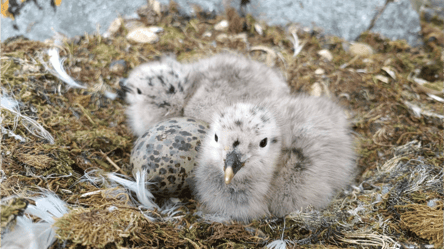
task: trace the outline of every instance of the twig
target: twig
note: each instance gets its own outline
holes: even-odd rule
[[[123,174],[127,176],[128,176],[121,168],[108,157],[105,153],[100,150],[101,153],[110,164]]]
[[[355,57],[350,60],[350,61],[340,66],[340,69],[344,69],[356,61],[356,60],[361,56],[357,55]]]
[[[96,125],[94,121],[92,119],[88,114],[86,110],[78,103],[76,103],[76,107],[77,105],[82,111],[90,122],[94,125]]]

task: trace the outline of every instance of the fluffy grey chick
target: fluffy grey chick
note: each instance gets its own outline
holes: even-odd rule
[[[130,74],[127,80],[120,86],[125,93],[125,99],[129,105],[126,110],[129,125],[135,135],[140,136],[153,125],[166,118],[183,116],[183,110],[187,96],[190,91],[190,85],[187,81],[187,69],[173,59],[165,56],[161,61],[142,64],[134,69]]]
[[[216,114],[201,148],[195,175],[197,197],[206,211],[244,222],[270,215],[281,217],[311,205],[317,208],[326,206],[337,190],[345,186],[350,179],[355,167],[354,154],[349,127],[342,108],[328,99],[305,96],[291,97],[287,96],[279,99],[267,100],[261,104],[239,103],[231,106]]]
[[[241,56],[230,54],[219,54],[206,59],[202,59],[190,65],[191,69],[187,79],[195,85],[194,90],[184,109],[184,115],[190,117],[198,118],[207,122],[211,122],[214,112],[218,111],[234,103],[245,101],[260,100],[268,97],[288,95],[290,90],[282,75],[277,71],[259,62]]]
[[[133,70],[122,89],[127,92],[126,101],[130,104],[126,111],[131,129],[135,135],[140,135],[154,124],[166,118],[176,116],[183,116],[192,117],[210,122],[214,112],[233,103],[250,99],[261,99],[273,95],[284,95],[289,94],[290,90],[283,78],[278,72],[261,63],[240,56],[229,54],[220,54],[188,64],[182,64],[171,58],[165,58],[159,62],[154,62],[141,65]]]

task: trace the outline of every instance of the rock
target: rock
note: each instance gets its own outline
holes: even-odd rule
[[[112,22],[108,28],[108,30],[102,35],[106,38],[114,36],[114,35],[120,28],[123,22],[123,18],[119,17],[120,18],[117,18]]]
[[[180,12],[190,16],[195,16],[193,6],[196,5],[200,6],[202,10],[219,13],[223,13],[227,4],[240,12],[241,10],[251,14],[258,20],[263,20],[269,25],[279,25],[284,26],[290,23],[299,23],[303,26],[312,28],[315,26],[322,28],[326,34],[334,35],[345,39],[351,41],[355,40],[361,33],[371,28],[372,21],[377,19],[375,25],[371,31],[376,31],[389,38],[393,39],[397,37],[408,41],[410,45],[416,45],[417,33],[420,29],[418,15],[415,15],[409,0],[390,1],[387,6],[385,11],[382,13],[384,17],[379,21],[378,15],[380,10],[383,10],[387,0],[376,0],[372,1],[360,0],[351,1],[335,0],[328,1],[320,0],[302,0],[298,1],[288,0],[273,1],[265,0],[252,0],[245,6],[241,6],[241,2],[247,2],[242,0],[223,1],[217,0],[178,0],[174,1],[180,6]],[[162,4],[168,5],[170,0],[158,0]],[[392,16],[388,13],[398,12],[398,15]],[[408,26],[400,26],[404,21]],[[386,17],[388,17],[389,22],[385,22]],[[382,26],[376,25],[381,22]],[[395,32],[394,36],[390,32]],[[396,20],[392,19],[396,16]]]
[[[145,24],[141,21],[137,19],[127,19],[124,24],[125,28],[130,32],[138,28],[142,28],[145,27]]]
[[[209,128],[208,124],[202,121],[191,118],[181,117],[164,120],[154,126],[142,136],[138,138],[131,153],[130,163],[134,175],[138,171],[147,170],[147,178],[153,183],[150,187],[151,193],[166,197],[177,197],[187,192],[192,184],[192,172],[196,163],[195,159],[200,148],[201,141],[204,139],[206,132]]]
[[[220,31],[226,31],[228,28],[229,24],[227,20],[222,20],[221,22],[217,23],[214,27],[215,30]]]
[[[221,0],[175,0],[174,2],[180,7],[179,9],[180,13],[186,15],[191,16],[195,15],[195,10],[194,6],[199,6],[203,11],[207,12],[211,12],[219,14],[224,13],[225,9],[229,6],[235,8],[240,13],[241,2],[242,0],[233,0],[229,1]],[[159,0],[158,2],[163,5],[169,5],[170,0]]]
[[[415,10],[422,10],[423,13],[426,21],[429,22],[435,17],[440,20],[444,22],[444,1],[440,0],[428,0],[426,4],[424,4],[424,1],[420,0],[416,0],[419,2],[416,6]]]
[[[160,27],[156,26],[151,26],[147,28],[152,32],[158,34],[156,33],[160,33],[164,31],[164,29]]]
[[[119,60],[111,62],[109,67],[110,69],[110,71],[117,73],[121,73],[125,71],[126,67],[126,62],[123,60]]]
[[[338,36],[350,41],[354,40],[363,32],[369,30],[380,34],[391,39],[406,39],[411,46],[421,44],[418,33],[420,29],[419,16],[412,6],[409,0],[388,1],[386,6],[386,0],[375,0],[371,1],[361,0],[350,1],[336,0],[327,1],[321,0],[302,0],[298,1],[288,0],[273,1],[263,0],[253,0],[249,1],[239,0],[224,1],[218,0],[176,0],[180,13],[195,17],[194,6],[198,5],[202,10],[220,14],[224,13],[226,7],[233,7],[240,12],[249,13],[258,20],[264,20],[267,25],[279,25],[284,26],[290,23],[299,23],[309,29],[316,27],[323,29],[326,34]],[[51,1],[41,0],[24,1],[14,20],[10,18],[2,18],[2,24],[1,37],[2,41],[10,37],[22,35],[30,39],[44,41],[52,36],[51,28],[58,32],[64,33],[69,37],[96,32],[98,23],[101,27],[108,27],[115,18],[133,13],[139,8],[146,4],[146,0],[127,1],[109,0],[89,1],[85,0],[61,2],[60,6],[51,6]],[[162,7],[159,5],[169,5],[170,0],[149,0],[147,5],[139,16],[149,24],[155,24],[161,14]],[[440,0],[430,0],[441,6]],[[105,28],[100,31],[104,34]],[[225,30],[222,24],[221,30]],[[247,5],[240,5],[247,2]]]
[[[351,1],[333,0],[329,1],[317,0],[308,0],[296,2],[291,0],[272,1],[260,0],[252,3],[247,7],[251,7],[251,13],[256,18],[262,15],[262,19],[266,20],[269,25],[285,25],[288,21],[300,23],[304,26],[313,27],[313,24],[322,28],[326,33],[335,35],[349,39],[353,39],[368,28],[374,15],[377,13],[378,8],[384,6],[385,0],[365,1]]]
[[[207,31],[202,34],[202,38],[208,37],[208,38],[212,36],[212,33],[208,31]]]
[[[331,52],[329,50],[325,49],[321,50],[316,53],[321,56],[323,58],[328,59],[326,60],[331,61],[333,60],[333,56]]]
[[[140,27],[130,31],[126,37],[128,40],[139,43],[155,43],[159,41],[159,37],[153,32],[152,32],[150,28],[144,27]]]
[[[315,74],[318,75],[320,75],[325,74],[325,70],[321,69],[323,68],[319,68],[315,70]]]
[[[320,83],[316,82],[311,86],[310,95],[318,97],[322,95],[322,85],[321,87]]]
[[[355,42],[357,43],[353,43],[348,47],[348,51],[350,54],[355,56],[358,55],[362,57],[366,57],[372,54],[373,54],[373,48],[368,45],[364,43]]]
[[[260,35],[262,36],[264,33],[263,34],[263,29],[261,25],[257,23],[255,23],[254,26],[255,31]]]
[[[381,75],[377,75],[373,77],[375,77],[375,79],[387,84],[389,83],[389,78],[386,77]]]
[[[224,34],[220,34],[216,36],[215,40],[222,43],[226,42],[228,39],[228,35],[223,33]]]
[[[389,2],[383,12],[375,22],[373,27],[370,31],[380,34],[392,40],[398,40],[405,39],[410,45],[414,46],[421,45],[422,43],[419,33],[421,29],[420,24],[420,19],[419,15],[412,7],[410,0],[401,0],[397,1],[393,1]]]
[[[69,38],[77,35],[82,36],[86,33],[93,33],[97,32],[97,25],[100,25],[100,31],[103,34],[114,20],[120,16],[128,15],[135,12],[141,6],[146,4],[146,0],[139,0],[123,2],[119,0],[105,0],[91,1],[87,0],[67,1],[62,1],[59,6],[51,6],[52,1],[42,0],[37,0],[33,1],[24,1],[20,6],[19,13],[16,14],[15,19],[1,17],[1,40],[3,41],[10,37],[22,35],[32,40],[36,40],[43,41],[52,37],[54,33],[52,27],[55,31],[66,34]],[[2,2],[2,8],[4,7]]]

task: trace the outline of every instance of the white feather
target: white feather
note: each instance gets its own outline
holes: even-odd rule
[[[68,212],[67,205],[64,201],[60,200],[56,195],[48,191],[44,191],[42,196],[35,198],[33,198],[37,205],[29,205],[25,211],[25,215],[33,215],[42,219],[38,222],[33,222],[29,216],[17,217],[16,221],[16,225],[12,231],[5,233],[2,239],[2,248],[38,249],[45,249],[51,246],[56,240],[56,234],[54,226],[54,217],[60,217]]]
[[[48,67],[42,60],[42,63],[49,72],[58,78],[72,87],[77,88],[83,88],[85,89],[86,87],[79,84],[70,77],[66,72],[63,67],[63,60],[60,60],[59,51],[57,48],[52,48],[48,50],[48,54],[50,57],[49,61],[52,68]]]
[[[154,197],[151,193],[146,187],[146,181],[147,175],[146,171],[142,171],[142,172],[138,171],[135,175],[137,186],[136,194],[138,199],[145,208],[151,209],[158,208],[157,204],[155,203],[154,202]]]
[[[284,240],[280,239],[281,240],[275,240],[265,246],[270,249],[285,249],[287,248],[287,244],[295,244],[292,241],[288,240]]]
[[[130,180],[122,178],[125,176],[114,173],[108,173],[107,175],[108,179],[117,183],[130,190],[136,194],[138,201],[142,204],[145,209],[152,210],[159,207],[154,202],[154,197],[151,193],[146,186],[147,182],[146,181],[146,172],[137,172],[134,177],[135,177],[135,181]]]
[[[16,100],[10,97],[5,94],[1,97],[1,102],[0,104],[2,109],[5,109],[16,115],[16,120],[21,119],[21,124],[32,134],[40,138],[46,139],[50,144],[54,144],[54,139],[50,133],[41,125],[36,121],[28,117],[23,115],[20,113],[19,102]]]

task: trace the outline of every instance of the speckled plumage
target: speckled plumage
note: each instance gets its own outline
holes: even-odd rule
[[[210,122],[214,112],[230,104],[251,99],[261,99],[273,95],[288,94],[290,91],[282,76],[276,71],[263,64],[238,55],[226,54],[220,54],[188,64],[182,64],[169,57],[165,57],[159,62],[152,62],[141,65],[133,70],[122,87],[126,92],[126,101],[130,104],[126,111],[131,129],[135,135],[140,136],[150,127],[160,121],[170,117],[187,116]]]
[[[130,105],[127,112],[134,133],[138,136],[155,123],[171,116],[185,116],[200,119],[210,123],[210,129],[204,140],[199,153],[195,177],[196,184],[195,193],[206,212],[241,221],[247,221],[269,215],[282,216],[310,205],[320,208],[326,205],[337,190],[345,186],[351,178],[355,167],[353,147],[349,127],[342,108],[332,101],[323,97],[293,96],[289,94],[289,88],[279,73],[260,63],[238,56],[221,54],[189,64],[181,64],[171,59],[136,69],[131,74],[127,82],[128,94],[126,98]],[[178,77],[163,78],[164,84],[149,77],[162,77],[170,70],[177,73]],[[167,90],[172,86],[179,90],[179,83],[183,90],[170,95]],[[142,94],[137,93],[136,88],[142,89]],[[161,65],[161,70],[156,69],[157,65]]]
[[[348,183],[355,168],[353,147],[349,127],[342,108],[326,98],[300,95],[296,97],[289,96],[278,98],[269,98],[256,104],[242,103],[231,106],[216,114],[202,145],[202,153],[199,154],[198,167],[195,174],[197,196],[206,211],[241,221],[248,221],[270,215],[281,217],[292,212],[311,205],[317,208],[325,207],[336,192]],[[243,164],[228,185],[224,181],[224,161],[230,151],[237,151]],[[269,142],[262,148],[261,143],[266,137]],[[219,137],[215,142],[215,135]]]

